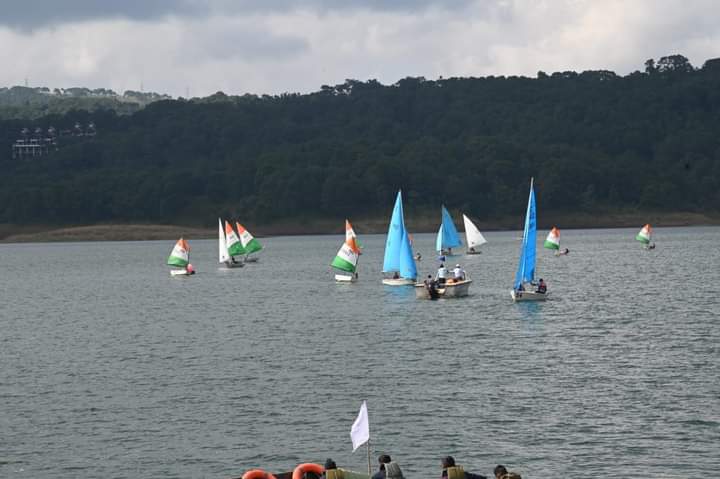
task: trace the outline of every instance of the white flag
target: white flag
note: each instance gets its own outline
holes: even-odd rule
[[[357,417],[352,426],[350,433],[353,445],[353,452],[360,446],[368,441],[369,441],[369,422],[366,401],[363,401]]]

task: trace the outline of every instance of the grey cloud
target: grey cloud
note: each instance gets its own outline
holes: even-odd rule
[[[25,0],[4,6],[0,20],[0,25],[19,30],[34,30],[61,24],[85,21],[121,18],[137,21],[151,21],[170,16],[195,18],[213,15],[237,14],[278,13],[303,10],[321,13],[348,10],[361,10],[403,12],[414,12],[432,7],[448,10],[461,9],[473,3],[494,7],[502,3],[502,0],[482,0],[478,2],[470,0],[314,0],[122,0],[105,2],[96,0]]]
[[[183,57],[195,62],[197,58],[216,60],[240,60],[248,62],[271,61],[283,60],[294,57],[309,50],[309,45],[306,39],[299,37],[287,35],[279,35],[260,28],[245,28],[240,29],[228,27],[221,28],[215,27],[213,31],[202,34],[195,32],[189,32],[183,51]]]

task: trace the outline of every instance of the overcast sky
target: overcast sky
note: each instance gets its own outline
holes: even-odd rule
[[[4,64],[0,71],[0,86],[23,85],[27,79],[29,86],[111,88],[119,92],[131,89],[168,93],[174,96],[205,96],[221,90],[228,94],[300,92],[317,91],[321,85],[342,83],[347,78],[362,80],[376,79],[387,85],[410,75],[435,79],[441,76],[534,75],[539,71],[609,69],[623,75],[643,67],[644,60],[677,53],[687,56],[696,67],[709,58],[720,57],[720,7],[717,0],[297,0],[26,0],[14,2],[3,0],[0,18],[0,52]]]

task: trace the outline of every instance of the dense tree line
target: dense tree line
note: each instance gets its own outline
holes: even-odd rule
[[[306,218],[388,214],[398,187],[405,191],[407,214],[434,211],[443,203],[483,219],[522,214],[530,176],[536,179],[538,202],[543,211],[602,213],[633,210],[720,212],[720,58],[695,69],[684,56],[676,55],[646,62],[645,69],[622,77],[608,71],[538,73],[537,78],[515,77],[453,78],[434,81],[409,77],[391,85],[351,80],[307,94],[225,96],[222,92],[203,99],[159,101],[125,117],[111,110],[79,111],[43,117],[31,126],[67,128],[76,122],[94,121],[99,132],[95,138],[62,138],[59,151],[43,158],[12,159],[10,146],[27,121],[0,120],[0,160],[3,172],[0,194],[0,223],[83,223],[103,221],[156,221],[209,223],[221,213],[262,222],[301,216]]]

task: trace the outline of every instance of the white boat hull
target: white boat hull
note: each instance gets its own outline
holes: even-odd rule
[[[545,301],[549,295],[549,293],[539,293],[531,291],[523,291],[519,292],[515,290],[511,290],[510,293],[512,298],[514,302],[535,301]]]
[[[397,279],[393,278],[386,278],[382,280],[382,284],[390,286],[411,286],[415,284],[415,280],[410,279],[398,278]]]
[[[357,281],[357,277],[353,275],[349,275],[335,274],[335,281],[344,283],[347,282],[353,283]]]
[[[170,270],[170,272],[171,276],[175,277],[176,276],[189,276],[190,274],[187,270],[181,269],[183,270]]]
[[[443,286],[438,288],[439,297],[447,297],[447,298],[468,296],[469,288],[473,280],[467,279],[459,282],[448,282]],[[415,286],[416,299],[431,299],[429,292],[423,283],[416,283]]]

